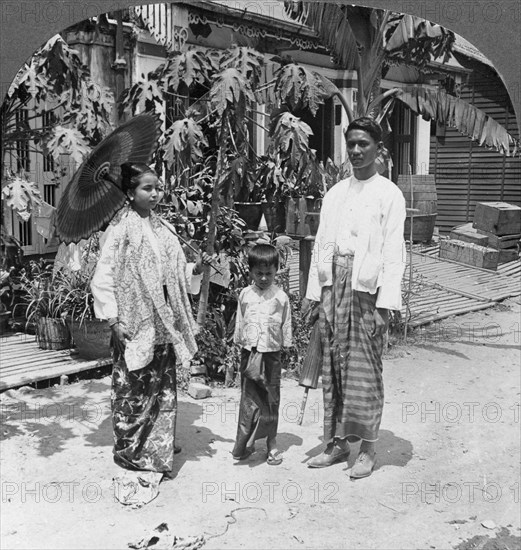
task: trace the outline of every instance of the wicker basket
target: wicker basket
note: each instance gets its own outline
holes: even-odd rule
[[[58,350],[67,349],[71,347],[71,338],[69,328],[64,320],[46,317],[42,317],[37,320],[36,327],[36,333],[38,345],[41,349]]]
[[[86,319],[80,324],[76,321],[70,322],[72,337],[77,349],[79,356],[86,359],[96,359],[109,358],[111,355],[111,349],[110,345],[111,337],[111,330],[107,321],[102,321],[94,319]]]

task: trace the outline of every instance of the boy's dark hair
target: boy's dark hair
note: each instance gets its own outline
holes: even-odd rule
[[[261,266],[275,267],[278,271],[279,265],[279,254],[277,250],[273,245],[260,243],[262,244],[257,244],[250,249],[248,255],[248,264],[250,269]]]
[[[139,163],[128,162],[121,164],[121,186],[122,190],[125,194],[129,191],[136,189],[140,182],[140,177],[145,174],[150,173],[156,175],[156,172],[151,167],[144,163]]]
[[[380,125],[374,119],[367,117],[361,117],[354,120],[349,124],[345,133],[345,137],[347,141],[348,132],[352,130],[362,130],[366,132],[374,139],[376,143],[382,141],[383,137],[383,131]]]

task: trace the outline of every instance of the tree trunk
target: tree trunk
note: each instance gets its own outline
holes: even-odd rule
[[[364,88],[364,75],[363,71],[361,67],[361,63],[360,63],[356,70],[357,75],[358,93],[356,116],[356,118],[366,116],[366,106],[367,104],[365,96],[366,92]]]
[[[228,109],[223,112],[219,140],[220,144],[218,154],[216,175],[214,186],[212,191],[211,206],[208,230],[208,237],[206,249],[207,254],[213,255],[216,232],[216,223],[220,200],[220,192],[221,182],[224,171],[224,165],[226,157],[225,153],[226,145],[228,138]],[[203,276],[197,318],[197,322],[202,328],[205,322],[208,303],[211,267],[208,265],[203,265]]]
[[[381,68],[379,73],[374,80],[370,94],[368,104],[368,108],[373,101],[373,100],[377,98],[380,94],[381,86]],[[378,115],[380,111],[381,105],[375,105],[368,111],[368,116],[373,118],[376,120]]]
[[[336,93],[336,97],[337,96],[344,109],[346,112],[348,119],[348,123],[351,123],[354,119],[355,117],[353,112],[349,104],[346,99],[340,91]]]

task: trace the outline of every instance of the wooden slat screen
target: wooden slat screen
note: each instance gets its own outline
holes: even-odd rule
[[[438,211],[437,224],[442,234],[447,234],[452,227],[472,220],[476,203],[486,201],[503,201],[521,206],[521,158],[504,157],[498,153],[479,146],[453,128],[446,128],[444,137],[438,140],[436,136],[431,136],[430,161],[430,173],[435,174],[438,197]],[[519,133],[513,111],[505,89],[499,79],[493,79],[474,71],[470,78],[469,85],[463,89],[461,97],[483,110],[502,124],[517,138]]]

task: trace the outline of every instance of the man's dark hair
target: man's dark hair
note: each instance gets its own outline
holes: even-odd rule
[[[348,126],[345,134],[346,140],[348,135],[349,131],[354,130],[362,130],[366,132],[374,139],[376,143],[382,141],[383,137],[383,131],[381,127],[374,119],[367,117],[361,117],[352,121]]]
[[[260,243],[262,244],[257,244],[250,249],[248,255],[248,264],[250,269],[261,266],[274,267],[278,270],[279,266],[279,254],[277,250],[273,245]]]

